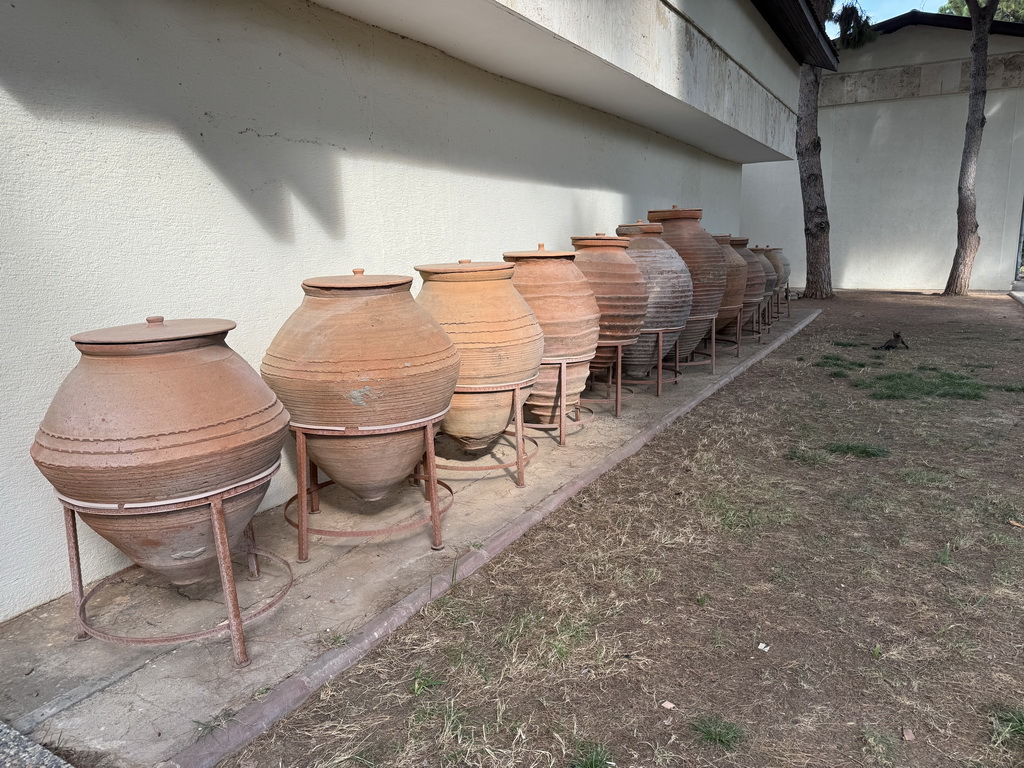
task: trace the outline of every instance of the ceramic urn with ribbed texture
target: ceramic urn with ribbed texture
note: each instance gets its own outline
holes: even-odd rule
[[[778,279],[779,275],[775,267],[765,253],[767,249],[758,245],[750,249],[762,266],[765,273],[765,284],[763,298],[770,298],[775,290],[778,283]]]
[[[412,472],[424,453],[424,432],[414,429],[384,434],[360,434],[360,430],[406,425],[438,416],[448,408],[459,376],[460,353],[442,327],[411,295],[412,277],[397,275],[366,275],[358,268],[350,275],[311,278],[302,282],[303,300],[272,340],[261,365],[261,375],[289,409],[294,424],[315,427],[345,428],[338,436],[307,435],[308,455],[332,480],[368,502],[380,499]]]
[[[781,293],[789,283],[791,272],[791,264],[789,260],[785,255],[782,248],[768,246],[765,250],[765,255],[775,268],[778,276],[775,291],[777,293]]]
[[[731,247],[731,234],[712,235],[721,248],[726,265],[726,286],[719,310],[719,315],[716,321],[716,329],[721,330],[734,324],[740,315],[747,282],[747,264],[741,255]]]
[[[592,370],[605,369],[616,360],[616,351],[609,344],[631,345],[637,341],[647,309],[648,294],[646,282],[638,266],[626,252],[630,239],[598,233],[592,236],[571,237],[576,253],[575,264],[586,277],[594,293],[600,311],[598,349],[591,366]]]
[[[464,262],[415,266],[424,281],[416,300],[445,330],[459,351],[461,359],[458,387],[467,391],[457,391],[452,398],[451,410],[441,423],[441,429],[468,449],[479,449],[488,446],[506,430],[512,416],[513,390],[505,388],[537,377],[544,349],[544,335],[533,311],[512,283],[515,265],[507,262]]]
[[[191,584],[217,571],[217,557],[209,504],[188,505],[187,501],[266,477],[251,489],[224,499],[223,506],[230,547],[237,545],[265,494],[288,431],[288,412],[248,363],[226,345],[226,336],[236,323],[220,319],[166,319],[154,315],[142,323],[84,332],[71,337],[82,357],[59,388],[41,424],[30,453],[33,461],[62,498],[74,504],[109,510],[105,513],[80,512],[81,519],[136,563],[180,585]],[[180,509],[150,514],[131,514],[131,507],[109,512],[111,506],[162,502],[183,504]]]
[[[692,281],[687,266],[675,250],[662,239],[663,225],[659,223],[646,223],[639,221],[619,226],[615,234],[630,239],[626,252],[640,269],[648,289],[648,303],[643,322],[643,331],[685,326],[689,314],[693,295]],[[629,378],[645,377],[658,362],[657,334],[641,334],[636,344],[625,348],[623,358],[624,371]],[[662,334],[662,352],[667,355],[679,336],[677,331]]]
[[[504,260],[515,264],[513,284],[531,308],[544,333],[544,359],[588,358],[595,353],[598,341],[600,310],[588,280],[575,264],[576,252],[546,250],[542,243],[536,251],[508,252],[503,254]],[[558,365],[542,365],[537,383],[533,387],[525,408],[529,420],[539,423],[550,424],[558,421]],[[564,386],[567,409],[576,407],[589,374],[589,359],[568,364]]]
[[[747,280],[744,293],[743,302],[744,307],[743,318],[744,325],[750,321],[765,293],[765,271],[759,260],[748,247],[749,238],[741,237],[734,237],[729,241],[733,248],[745,261],[747,265]]]
[[[663,239],[677,251],[689,269],[693,285],[693,300],[689,319],[679,338],[679,352],[682,357],[692,352],[708,333],[717,315],[726,288],[726,264],[721,248],[714,239],[700,224],[703,213],[702,209],[682,209],[674,207],[670,209],[648,211],[648,221],[663,223],[664,228]]]

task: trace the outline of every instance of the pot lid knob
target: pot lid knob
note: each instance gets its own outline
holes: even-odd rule
[[[359,276],[363,275],[366,271],[362,268],[356,268],[352,270],[352,271],[354,275]]]
[[[164,316],[150,316],[146,318],[147,325],[164,325]]]

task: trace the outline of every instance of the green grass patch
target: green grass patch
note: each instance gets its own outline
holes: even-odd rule
[[[824,355],[816,362],[813,365],[820,368],[828,368],[847,371],[854,370],[861,370],[867,366],[867,364],[849,359],[839,354],[830,353]]]
[[[854,443],[830,443],[824,448],[828,453],[839,455],[847,455],[862,458],[881,458],[890,456],[889,450],[883,447],[868,444]]]
[[[718,715],[705,715],[697,718],[690,722],[690,727],[697,735],[699,743],[721,747],[728,751],[735,749],[744,738],[744,732],[740,726],[726,720]]]
[[[846,348],[864,346],[863,344],[855,342],[841,341],[832,341],[833,345],[837,347],[848,347]]]
[[[837,369],[830,371],[829,375],[833,378],[848,378],[849,374],[846,370]]]
[[[795,461],[809,467],[816,467],[825,465],[833,462],[833,456],[826,451],[819,449],[807,449],[799,447],[790,447],[785,455],[788,460]]]
[[[887,400],[913,400],[928,397],[935,397],[968,400],[978,400],[985,399],[989,385],[967,375],[940,371],[936,375],[927,377],[916,372],[900,372],[877,375],[869,379],[859,379],[851,383],[854,387],[870,389],[870,398]]]
[[[1024,708],[1009,708],[997,710],[990,715],[993,730],[992,741],[995,746],[1002,747],[1014,746],[1019,748],[1024,742]]]
[[[897,749],[896,742],[892,735],[866,727],[862,733],[862,739],[864,743],[863,752],[872,763],[880,768],[896,768]]]
[[[607,748],[601,745],[595,744],[584,744],[577,748],[576,754],[568,764],[568,768],[604,768],[615,765],[611,754]]]

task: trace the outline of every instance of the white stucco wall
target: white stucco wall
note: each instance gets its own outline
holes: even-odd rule
[[[433,46],[475,66],[641,124],[722,158],[742,163],[785,159],[795,131],[796,64],[749,0],[696,1],[682,0],[467,0],[317,0],[325,6]]]
[[[823,166],[830,217],[833,283],[836,288],[941,290],[947,280],[956,243],[957,185],[967,109],[966,81],[970,41],[970,32],[926,27],[910,27],[882,37],[860,51],[842,52],[839,73],[824,77],[819,116]],[[972,290],[1006,290],[1015,276],[1024,189],[1024,38],[995,35],[991,39],[989,92],[977,183],[981,245],[972,274]],[[793,286],[804,285],[805,253],[798,176],[795,161],[744,166],[741,228],[759,241],[784,246],[794,263]]]
[[[739,223],[740,167],[633,124],[481,71],[430,48],[305,2],[266,0],[192,2],[188,0],[33,0],[0,6],[0,203],[0,241],[4,433],[0,456],[0,620],[66,592],[69,586],[60,507],[28,456],[29,445],[52,396],[79,356],[68,337],[78,331],[140,321],[147,315],[226,317],[239,323],[227,341],[255,367],[275,332],[301,299],[301,279],[363,267],[372,272],[412,274],[414,264],[462,259],[499,259],[504,250],[570,246],[570,235],[604,231],[670,204],[705,207],[708,230],[735,232]],[[120,555],[86,530],[82,533],[86,579],[95,579],[125,564]],[[288,467],[276,479],[263,507],[281,503],[295,486]]]

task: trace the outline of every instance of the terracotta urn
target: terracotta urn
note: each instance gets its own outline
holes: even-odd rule
[[[600,310],[598,349],[591,366],[591,370],[603,370],[616,361],[616,353],[614,347],[602,346],[611,343],[633,344],[637,341],[647,309],[648,291],[642,272],[626,252],[630,239],[599,233],[593,236],[580,236],[570,238],[576,251],[575,264],[586,277],[593,291]]]
[[[788,285],[791,273],[791,264],[789,260],[785,255],[782,248],[772,247],[766,247],[765,256],[771,261],[778,275],[775,291],[780,292]]]
[[[700,224],[703,209],[682,209],[675,207],[669,209],[648,211],[648,219],[653,222],[661,222],[664,227],[663,239],[679,253],[689,269],[693,285],[693,300],[689,319],[679,338],[679,352],[681,356],[689,355],[708,333],[720,307],[726,286],[726,265],[722,249]]]
[[[226,334],[236,326],[231,320],[149,318],[143,323],[84,332],[71,337],[82,356],[58,390],[40,426],[30,453],[35,464],[62,497],[86,505],[103,506],[191,499],[257,479],[274,467],[287,434],[289,416],[283,405],[249,365],[226,344]],[[80,518],[139,565],[180,585],[194,583],[218,570],[209,505],[184,505],[183,509],[144,515],[121,512],[106,514],[82,513]],[[270,484],[269,473],[263,483],[223,502],[230,546],[237,545]]]
[[[747,265],[747,280],[743,300],[744,307],[743,324],[749,322],[765,292],[765,271],[759,260],[748,247],[749,238],[737,237],[730,240],[732,247],[745,261]]]
[[[379,500],[412,472],[424,453],[424,433],[417,428],[383,434],[359,434],[360,429],[402,426],[440,414],[449,406],[459,375],[459,352],[442,327],[410,294],[412,277],[395,275],[366,275],[358,268],[350,275],[320,277],[303,280],[304,299],[273,339],[260,366],[264,379],[288,407],[294,424],[315,427],[343,427],[347,432],[338,436],[307,435],[307,448],[311,459],[335,482],[368,502]]]
[[[756,246],[750,249],[755,256],[760,262],[765,273],[765,283],[764,292],[762,298],[770,298],[774,292],[778,279],[778,274],[775,267],[765,254],[766,248]]]
[[[638,220],[635,224],[620,225],[615,234],[630,239],[626,252],[639,268],[647,286],[649,298],[642,329],[647,330],[684,326],[689,315],[693,296],[692,280],[687,266],[675,250],[662,239],[663,225],[659,223],[645,223]],[[658,362],[657,335],[640,335],[637,343],[625,348],[623,360],[626,376],[633,378],[643,378]],[[663,334],[662,350],[667,354],[679,336],[678,332]]]
[[[529,380],[538,374],[544,348],[544,337],[535,315],[511,281],[516,265],[505,262],[474,262],[467,260],[458,263],[415,266],[424,281],[416,300],[445,330],[459,351],[461,359],[458,386],[483,390],[490,386],[505,386]],[[452,398],[450,411],[441,424],[441,429],[467,448],[475,449],[487,447],[504,432],[512,416],[513,391],[456,392]]]
[[[719,316],[716,320],[716,329],[721,330],[735,323],[741,309],[747,282],[747,263],[743,258],[731,245],[732,235],[713,235],[716,242],[721,248],[726,265],[726,287],[719,311]]]
[[[548,251],[542,243],[536,251],[510,252],[503,254],[504,260],[515,264],[513,284],[531,308],[544,333],[544,359],[584,357],[594,353],[598,343],[600,310],[587,278],[574,263],[577,254],[572,251]],[[558,365],[543,365],[525,407],[528,419],[537,423],[552,424],[558,420]],[[576,407],[589,374],[589,361],[567,364],[567,380],[564,384],[567,408]]]

